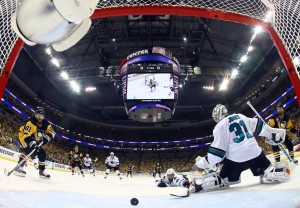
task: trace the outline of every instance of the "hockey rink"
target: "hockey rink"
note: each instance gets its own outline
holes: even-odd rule
[[[155,76],[156,88],[151,89],[149,83],[150,77],[145,86],[145,79],[144,77],[136,78],[138,77],[133,77],[128,79],[127,98],[128,99],[174,99],[174,91],[170,91],[172,90],[169,88],[174,86],[173,80],[174,79],[170,80],[170,74],[155,74]]]
[[[23,178],[12,175],[9,177],[5,176],[3,172],[5,168],[10,169],[14,167],[15,163],[0,159],[0,208],[7,208],[82,208],[86,207],[91,208],[100,208],[113,207],[120,208],[133,207],[130,203],[130,199],[135,197],[139,200],[139,204],[135,207],[151,208],[156,207],[179,207],[183,208],[192,207],[218,207],[226,208],[230,207],[257,208],[268,208],[272,207],[281,208],[300,208],[300,164],[296,167],[289,182],[281,184],[260,184],[258,177],[253,177],[249,171],[242,173],[242,183],[225,190],[203,193],[192,194],[186,198],[176,198],[169,195],[171,193],[182,193],[183,188],[156,188],[154,185],[154,178],[149,176],[133,176],[133,178],[128,178],[124,175],[123,180],[119,180],[118,177],[110,175],[108,179],[104,179],[102,174],[95,177],[88,175],[84,178],[76,173],[73,177],[70,172],[65,172],[53,170],[47,170],[51,176],[50,180],[41,179],[38,175],[38,171],[31,166],[26,168],[27,176]]]

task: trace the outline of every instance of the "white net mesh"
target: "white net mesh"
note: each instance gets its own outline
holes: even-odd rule
[[[0,0],[0,70],[1,74],[3,69],[9,56],[14,45],[18,38],[11,28],[10,20],[11,18],[12,13],[16,10],[17,0]]]
[[[273,27],[283,42],[292,60],[298,59],[298,61],[293,61],[299,78],[300,80],[300,22],[300,0],[271,0],[275,6],[275,20],[273,24]]]
[[[292,61],[299,56],[300,50],[300,4],[299,0],[100,0],[97,8],[100,10],[111,8],[133,7],[152,6],[184,7],[195,8],[206,8],[210,10],[216,10],[229,13],[235,13],[254,18],[264,20],[268,12],[272,7],[272,3],[275,10],[275,15],[273,25],[274,28],[279,35],[289,54]],[[0,69],[2,70],[16,41],[17,38],[15,34],[11,29],[10,24],[10,19],[11,15],[15,10],[17,0],[0,0],[0,58]],[[297,69],[298,76],[300,80],[300,65],[298,62],[294,62]]]
[[[175,7],[182,6],[180,7],[201,8],[207,8],[211,10],[217,10],[236,13],[257,18],[264,19],[266,13],[268,9],[262,2],[261,0],[109,0],[103,0],[98,3],[98,8],[101,9],[123,7],[149,6],[170,6]]]

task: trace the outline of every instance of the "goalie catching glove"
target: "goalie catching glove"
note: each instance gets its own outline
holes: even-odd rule
[[[269,130],[263,130],[265,131],[269,131],[267,132],[269,133],[265,134],[266,138],[266,143],[270,144],[271,145],[275,146],[284,142],[286,134],[286,130],[284,129],[279,129],[270,127],[266,128]]]
[[[283,143],[285,139],[280,137],[281,136],[277,133],[273,133],[268,137],[266,137],[266,142],[269,144],[274,146],[279,144]]]

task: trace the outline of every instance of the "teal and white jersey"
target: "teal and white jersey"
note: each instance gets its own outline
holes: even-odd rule
[[[168,187],[172,187],[183,186],[183,183],[188,180],[183,176],[184,175],[178,174],[176,173],[174,176],[173,180],[171,182],[168,178],[167,174],[164,175],[161,179],[156,181],[156,184],[163,183],[165,183]]]
[[[224,157],[235,162],[243,162],[247,161],[256,157],[260,154],[262,150],[259,146],[254,136],[261,135],[263,130],[264,126],[263,122],[259,119],[255,118],[249,118],[241,114],[232,114],[222,119],[215,127],[213,131],[214,140],[209,148],[208,153],[207,159],[211,168],[215,166],[218,163],[222,161]]]
[[[88,167],[91,166],[92,162],[92,159],[90,158],[85,157],[83,160],[84,165]]]
[[[114,156],[108,156],[105,161],[105,163],[109,165],[111,167],[115,167],[119,165],[119,161],[118,157]]]

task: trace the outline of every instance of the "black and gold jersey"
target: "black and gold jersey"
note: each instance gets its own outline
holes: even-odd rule
[[[290,129],[294,126],[293,125],[289,117],[289,116],[284,113],[285,114],[279,115],[276,116],[276,117],[269,120],[268,123],[271,127],[278,128],[286,129]]]
[[[82,160],[83,156],[83,155],[80,151],[76,152],[74,151],[76,150],[72,150],[71,152],[70,150],[69,157],[70,160],[78,162]]]
[[[154,80],[150,80],[150,86],[152,86],[156,85],[156,82]]]
[[[19,132],[19,139],[23,147],[26,148],[27,146],[26,142],[24,141],[29,137],[33,138],[37,141],[39,141],[44,134],[47,134],[52,140],[55,136],[55,133],[51,125],[48,121],[44,119],[41,124],[38,124],[38,123],[35,117],[34,116],[28,120],[25,125],[20,127]]]

